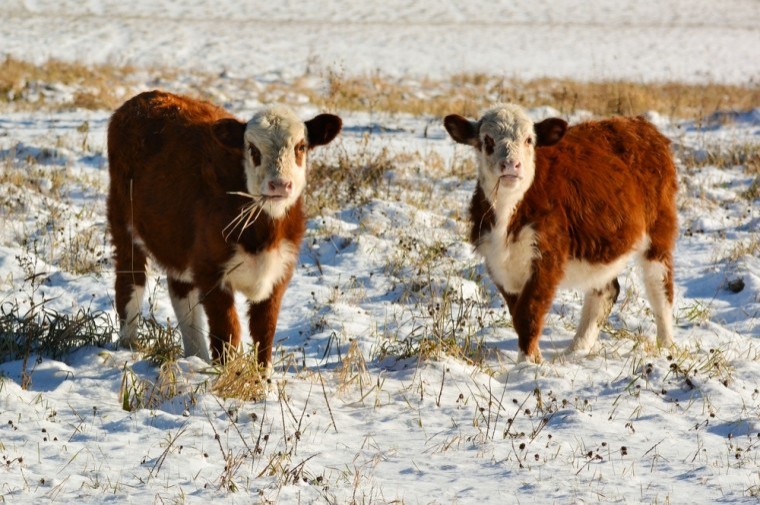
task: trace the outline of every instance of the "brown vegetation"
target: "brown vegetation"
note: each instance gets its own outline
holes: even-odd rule
[[[718,110],[746,110],[760,105],[760,87],[712,83],[696,84],[673,82],[648,83],[631,81],[609,80],[586,82],[569,79],[542,78],[529,80],[511,79],[495,75],[473,74],[459,74],[441,79],[393,78],[376,73],[350,76],[328,69],[321,77],[324,84],[315,87],[313,78],[298,79],[288,83],[277,82],[264,85],[255,81],[255,76],[235,80],[227,76],[193,73],[183,89],[173,90],[206,99],[214,99],[216,89],[228,88],[230,84],[257,94],[256,98],[262,103],[287,102],[305,97],[317,107],[335,110],[401,113],[442,117],[452,111],[467,116],[475,116],[492,103],[503,101],[517,102],[525,107],[552,106],[565,115],[583,109],[597,116],[634,115],[653,110],[673,118],[686,119],[704,118]],[[0,103],[56,108],[77,107],[92,109],[113,109],[125,98],[144,86],[147,78],[154,87],[177,72],[172,69],[139,69],[106,65],[90,66],[54,60],[38,65],[8,57],[0,65]],[[77,91],[68,94],[64,104],[49,98],[60,85],[75,87]]]

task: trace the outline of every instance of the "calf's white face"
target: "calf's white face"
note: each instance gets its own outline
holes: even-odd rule
[[[281,218],[300,196],[306,184],[306,168],[307,134],[305,125],[288,107],[276,106],[257,113],[246,125],[244,137],[244,162],[247,190],[251,195],[261,195],[264,199],[263,210],[274,218]]]
[[[535,171],[535,135],[532,122],[522,109],[514,106],[490,110],[481,118],[479,132],[481,147],[479,154],[478,179],[486,194],[492,202],[501,192],[523,194],[529,188],[533,180]]]
[[[478,151],[478,181],[491,204],[498,208],[502,199],[512,201],[521,198],[533,182],[535,171],[535,147],[540,146],[548,146],[557,143],[564,134],[568,123],[560,119],[551,118],[535,124],[521,107],[511,104],[490,108],[477,123],[457,115],[447,116],[444,121],[446,129],[455,141],[475,147]]]
[[[247,124],[232,118],[226,118],[215,122],[211,127],[212,135],[225,148],[238,152],[242,149],[243,167],[247,192],[261,202],[261,209],[272,218],[277,219],[284,217],[291,206],[299,199],[306,185],[306,160],[308,151],[318,146],[327,144],[333,140],[342,129],[342,120],[337,116],[330,114],[321,114],[305,122],[301,121],[289,107],[277,105],[258,112]]]

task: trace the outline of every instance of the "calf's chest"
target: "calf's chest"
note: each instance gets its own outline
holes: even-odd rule
[[[540,254],[536,247],[536,233],[531,226],[526,226],[508,234],[505,227],[495,227],[489,233],[484,234],[476,247],[476,251],[483,257],[489,274],[494,282],[505,292],[514,294],[520,292],[530,277],[533,260]]]
[[[268,299],[276,286],[288,275],[295,264],[298,254],[298,247],[291,240],[281,240],[275,247],[256,253],[246,252],[241,246],[237,246],[235,253],[225,264],[222,282],[225,286],[244,295],[249,301],[258,302]]]

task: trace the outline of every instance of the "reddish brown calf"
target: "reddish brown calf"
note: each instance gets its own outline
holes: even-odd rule
[[[511,313],[518,338],[520,355],[538,363],[542,358],[538,345],[544,319],[558,288],[579,288],[585,291],[581,320],[569,351],[591,350],[618,294],[619,286],[616,277],[631,257],[638,259],[643,271],[646,291],[656,319],[658,346],[672,346],[673,252],[677,231],[676,201],[677,178],[668,140],[643,118],[618,118],[581,124],[568,128],[564,120],[553,118],[534,124],[520,107],[508,104],[488,111],[477,123],[456,115],[445,117],[445,127],[455,141],[473,146],[478,152],[478,182],[470,205],[471,227],[470,241],[484,258],[488,273],[503,295]]]
[[[343,127],[339,117],[324,113],[304,123],[287,107],[277,106],[260,111],[246,124],[211,103],[157,91],[140,94],[124,103],[112,116],[108,131],[110,186],[107,205],[109,226],[115,250],[116,276],[116,307],[122,328],[120,344],[134,345],[137,334],[137,322],[144,291],[148,256],[167,272],[169,291],[183,337],[185,354],[209,359],[203,327],[201,306],[206,313],[212,358],[223,360],[227,348],[239,348],[241,331],[234,305],[234,292],[242,292],[249,301],[249,330],[258,349],[259,362],[271,368],[273,339],[282,298],[294,269],[305,228],[302,193],[306,179],[306,154],[312,148],[329,143]]]

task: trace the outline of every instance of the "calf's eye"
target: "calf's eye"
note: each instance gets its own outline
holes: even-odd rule
[[[257,147],[252,143],[249,143],[249,151],[251,155],[254,165],[258,166],[259,165],[261,164],[261,153]]]
[[[493,138],[488,135],[485,135],[483,139],[483,148],[487,155],[489,155],[493,154],[495,145]]]

